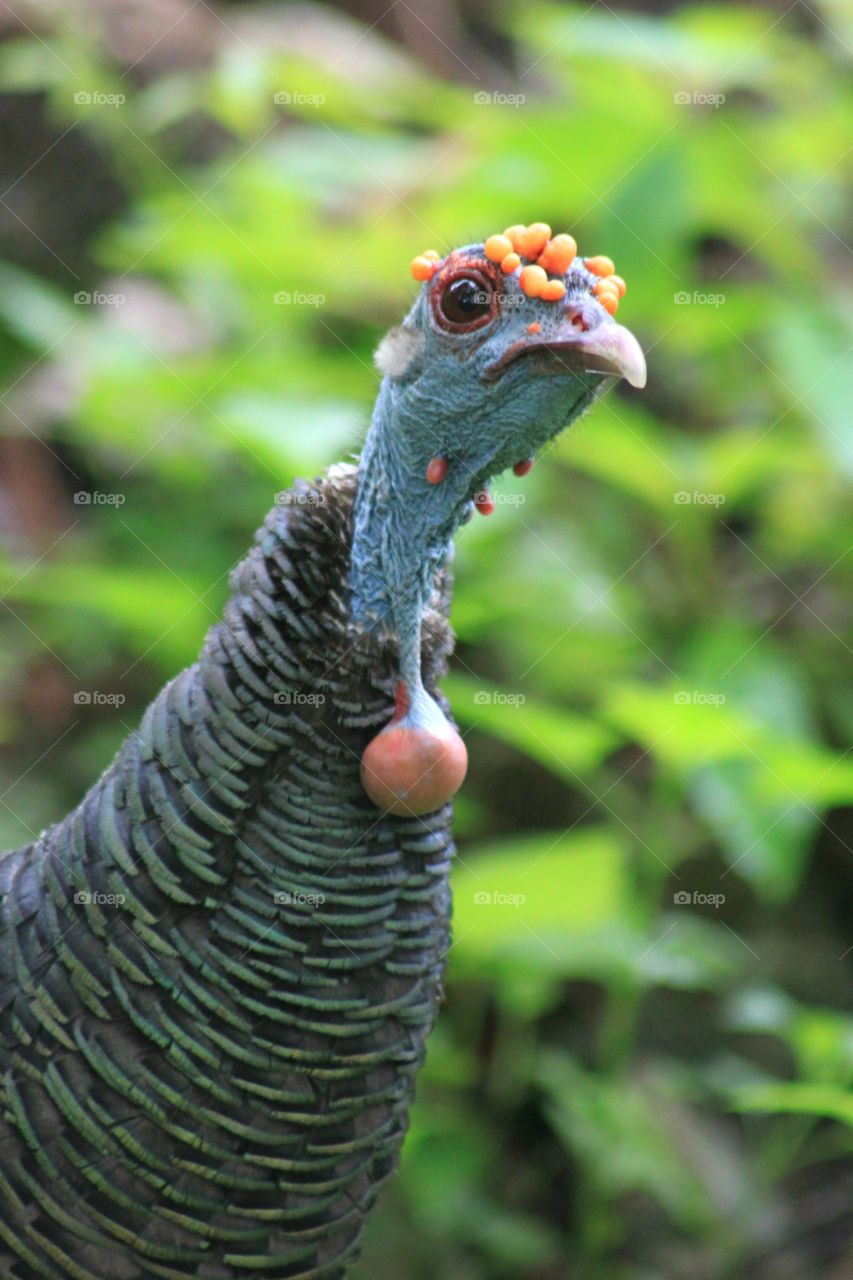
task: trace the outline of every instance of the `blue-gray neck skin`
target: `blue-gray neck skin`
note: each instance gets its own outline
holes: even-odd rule
[[[559,425],[550,423],[544,406],[535,430],[528,433],[513,432],[502,448],[501,430],[490,426],[479,396],[466,396],[466,382],[457,383],[449,399],[454,405],[454,416],[421,385],[426,379],[402,380],[386,376],[382,381],[360,463],[351,556],[350,595],[351,619],[358,627],[396,636],[400,657],[400,675],[407,689],[412,717],[423,725],[445,723],[443,713],[423,689],[420,670],[421,617],[433,589],[436,574],[453,554],[452,538],[460,524],[471,518],[474,495],[484,488],[495,472],[531,455],[566,422],[565,407]],[[425,475],[431,457],[442,457],[448,461],[447,478],[432,485]],[[578,411],[592,401],[595,387],[579,387]]]
[[[387,376],[382,382],[360,464],[351,561],[351,611],[354,622],[363,628],[397,636],[400,655],[400,673],[413,707],[418,705],[423,716],[431,717],[432,698],[424,704],[420,670],[420,620],[433,588],[436,574],[452,555],[452,538],[457,526],[471,515],[471,502],[465,496],[448,508],[446,492],[426,480],[425,467],[416,475],[406,444],[413,434],[424,435],[431,429],[418,422],[408,397]],[[439,443],[435,444],[435,454],[441,454]]]

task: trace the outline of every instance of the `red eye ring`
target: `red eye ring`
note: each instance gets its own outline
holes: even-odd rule
[[[485,274],[471,266],[461,266],[439,279],[432,293],[432,308],[437,324],[446,331],[454,333],[467,333],[484,326],[494,318],[498,309],[497,296],[493,281]]]

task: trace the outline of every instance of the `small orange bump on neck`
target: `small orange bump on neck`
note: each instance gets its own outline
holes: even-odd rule
[[[429,483],[434,485],[443,481],[446,475],[448,466],[447,459],[441,456],[436,456],[431,459],[426,471],[426,478]]]

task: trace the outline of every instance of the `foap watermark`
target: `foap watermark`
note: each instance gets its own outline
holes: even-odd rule
[[[502,105],[517,108],[526,102],[526,95],[518,93],[508,93],[497,91],[475,91],[473,95],[474,105]]]
[[[91,91],[79,91],[74,93],[73,100],[75,105],[109,106],[115,108],[122,106],[127,100],[123,93],[109,93],[93,90]]]
[[[713,906],[716,910],[725,903],[726,899],[725,895],[721,893],[706,893],[696,890],[691,892],[683,890],[674,892],[673,897],[674,905],[704,905]]]
[[[726,703],[726,696],[720,693],[711,693],[698,690],[680,690],[673,695],[673,702],[678,705],[707,705],[718,707]]]
[[[490,501],[496,505],[502,504],[512,506],[519,506],[525,503],[526,498],[524,494],[519,492],[497,493],[491,493],[487,490],[483,490],[474,494],[473,500],[475,504],[486,503]]]
[[[473,900],[475,905],[513,906],[517,909],[526,902],[526,895],[499,892],[479,891],[474,893]]]
[[[75,305],[112,306],[118,307],[124,304],[127,296],[119,293],[107,293],[99,291],[88,291],[82,290],[75,292],[73,299]]]
[[[303,491],[299,490],[288,490],[279,492],[274,495],[275,505],[288,506],[326,506],[326,494],[313,490]]]
[[[676,105],[693,105],[712,106],[716,109],[723,105],[726,100],[725,94],[721,93],[702,91],[676,91],[673,100]]]
[[[73,701],[74,705],[89,706],[87,705],[122,707],[126,702],[126,696],[119,693],[107,693],[95,690],[76,690],[73,695]]]
[[[477,690],[473,696],[473,702],[477,705],[493,704],[498,705],[521,706],[526,702],[526,695],[496,690]]]
[[[676,491],[673,496],[673,500],[676,505],[698,505],[721,506],[725,501],[725,494],[719,493],[696,491]]]
[[[308,293],[284,291],[277,291],[274,295],[274,304],[279,305],[291,305],[320,307],[324,305],[327,297],[321,293]]]
[[[73,496],[73,502],[77,505],[111,505],[117,507],[124,505],[127,496],[121,493],[108,493],[100,491],[77,491]]]
[[[497,306],[502,307],[508,304],[512,305],[516,304],[518,295],[511,293],[496,292],[492,293],[478,290],[473,293],[470,297],[470,304],[478,304],[487,306],[494,302]]]
[[[723,293],[707,293],[696,290],[692,291],[682,290],[675,293],[673,297],[675,305],[710,305],[716,307],[724,305],[726,299]]]
[[[279,91],[273,94],[274,104],[281,105],[310,106],[317,108],[326,103],[326,96],[321,93],[306,93],[299,91]]]
[[[324,704],[326,699],[325,695],[320,693],[310,693],[299,691],[279,691],[273,695],[273,701],[280,705],[300,705],[319,706]]]
[[[83,891],[74,892],[73,900],[76,905],[123,906],[127,898],[123,894],[105,893],[98,891],[91,892]]]
[[[274,892],[273,897],[275,905],[289,905],[315,907],[324,905],[326,898],[322,892],[307,892],[282,890]]]

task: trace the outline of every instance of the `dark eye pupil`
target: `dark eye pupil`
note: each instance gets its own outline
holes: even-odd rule
[[[491,295],[483,283],[467,278],[455,280],[445,291],[441,300],[441,310],[448,321],[458,324],[466,324],[489,313],[491,306]]]

